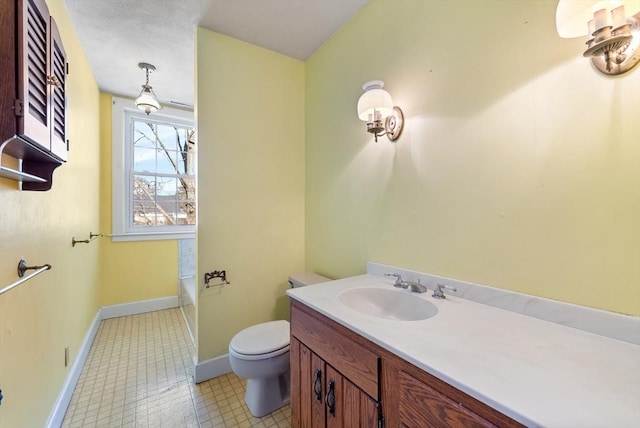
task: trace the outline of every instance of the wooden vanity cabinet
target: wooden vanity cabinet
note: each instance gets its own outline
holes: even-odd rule
[[[54,20],[50,15],[45,0],[3,0],[0,7],[0,71],[3,77],[0,87],[0,143],[13,138],[0,152],[22,160],[22,172],[44,178],[47,182],[23,182],[23,190],[48,190],[51,186],[52,171],[66,160],[68,145],[67,139],[66,80],[68,69],[66,55],[59,32]]]
[[[378,427],[380,419],[379,392],[379,357],[356,341],[352,340],[347,329],[334,323],[329,324],[316,317],[317,314],[294,302],[292,306],[291,325],[291,389],[292,427]]]
[[[348,427],[373,428],[386,427],[433,428],[506,427],[524,427],[521,424],[466,394],[299,302],[291,300],[291,406],[293,427]],[[327,403],[327,393],[333,379],[336,401],[334,416],[329,413]]]

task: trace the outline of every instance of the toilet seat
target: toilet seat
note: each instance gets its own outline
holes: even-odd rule
[[[285,320],[278,320],[264,323],[252,326],[245,329],[236,334],[231,341],[229,347],[229,353],[237,358],[245,360],[260,360],[274,357],[288,352],[290,347],[290,337],[289,322]]]

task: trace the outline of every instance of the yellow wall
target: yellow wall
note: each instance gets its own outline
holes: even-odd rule
[[[101,288],[100,299],[101,305],[111,305],[177,295],[178,283],[178,246],[176,240],[143,241],[131,242],[113,242],[110,238],[100,239],[101,259],[100,268]],[[102,93],[100,97],[100,166],[101,170],[100,183],[100,230],[111,234],[112,228],[112,108],[111,95]]]
[[[306,269],[337,277],[361,273],[367,259],[618,312],[640,315],[640,117],[640,70],[619,78],[607,78],[594,71],[581,56],[582,40],[559,40],[554,28],[555,1],[373,1],[305,63],[199,28],[197,35],[197,80],[200,193],[199,200],[198,277],[213,269],[226,269],[233,284],[201,293],[198,311],[198,360],[224,354],[231,336],[248,325],[287,316],[286,276],[304,269],[306,241]],[[63,364],[64,347],[70,345],[72,361],[99,306],[176,295],[177,247],[175,241],[112,243],[108,238],[71,248],[70,238],[111,231],[111,98],[98,89],[61,0],[47,0],[60,29],[73,71],[68,80],[70,160],[55,172],[53,188],[47,192],[19,192],[12,181],[0,179],[0,287],[14,280],[17,262],[21,257],[33,264],[52,263],[53,269],[0,297],[0,386],[5,396],[0,412],[0,426],[43,426],[68,373]],[[406,113],[407,127],[396,145],[383,138],[375,145],[354,113],[362,82],[380,78]]]
[[[198,357],[200,361],[226,353],[230,339],[237,331],[256,323],[288,316],[288,301],[285,295],[288,274],[304,269],[304,63],[287,57],[201,28],[197,30],[196,91],[196,116],[199,148],[198,157],[199,190],[198,199],[198,277],[202,283],[204,272],[226,269],[231,285],[205,291],[198,298]]]
[[[97,86],[66,12],[63,0],[48,0],[48,6],[60,29],[71,70],[67,83],[68,103],[68,129],[71,149],[67,162],[54,172],[52,190],[45,192],[23,192],[16,190],[15,182],[0,179],[0,287],[18,279],[15,272],[19,259],[23,258],[30,264],[53,264],[51,270],[0,296],[0,386],[5,397],[0,408],[0,427],[43,427],[69,371],[64,366],[64,347],[69,344],[73,360],[98,308],[98,266],[99,248],[97,244],[71,246],[72,237],[84,239],[91,231],[98,231],[99,213],[99,94]]]
[[[555,1],[373,1],[306,62],[306,268],[336,277],[362,273],[369,260],[622,313],[640,315],[640,69],[613,79],[593,70],[588,60],[582,58],[583,40],[562,40],[555,34]],[[403,136],[394,144],[383,138],[375,144],[354,112],[363,82],[380,78],[405,113],[407,123]]]

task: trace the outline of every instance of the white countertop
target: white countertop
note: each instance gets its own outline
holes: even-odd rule
[[[530,427],[587,427],[640,428],[640,346],[448,295],[445,300],[431,298],[432,290],[415,296],[428,300],[438,307],[438,314],[432,318],[420,321],[399,321],[376,318],[351,309],[339,302],[339,293],[350,288],[371,287],[393,289],[393,279],[370,275],[363,275],[316,285],[288,290],[288,295],[365,337],[375,343],[516,420]]]

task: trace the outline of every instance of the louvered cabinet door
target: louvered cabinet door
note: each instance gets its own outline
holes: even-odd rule
[[[66,119],[66,84],[67,68],[66,55],[57,26],[52,17],[50,23],[51,33],[50,68],[49,80],[50,130],[51,152],[63,160],[67,160]]]
[[[17,111],[17,124],[18,134],[25,136],[45,149],[50,151],[50,126],[51,122],[49,104],[50,96],[49,83],[50,55],[49,48],[50,26],[50,17],[44,0],[19,0],[18,7],[18,98],[21,102],[21,112]]]

